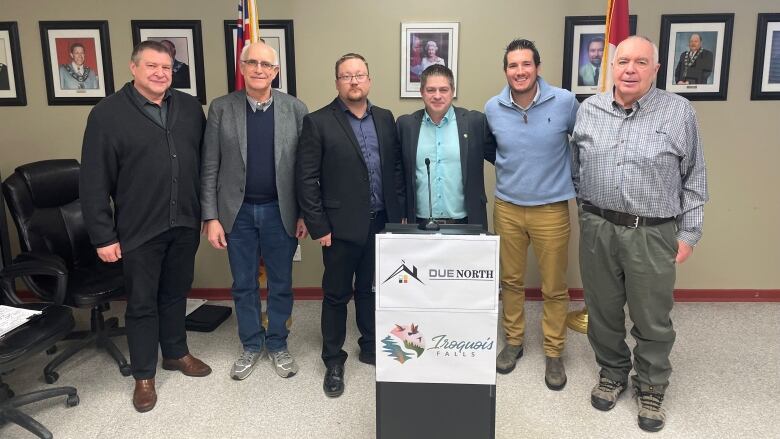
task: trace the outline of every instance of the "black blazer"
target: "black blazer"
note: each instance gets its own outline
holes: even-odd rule
[[[487,230],[486,198],[484,182],[484,160],[495,162],[495,140],[488,126],[485,115],[480,112],[454,107],[455,119],[458,127],[462,175],[464,188],[465,206],[469,224],[480,224]],[[421,109],[412,114],[400,116],[397,122],[406,179],[406,215],[410,222],[414,222],[416,217],[416,162],[418,141],[422,119],[425,110]],[[428,182],[419,182],[420,185]]]
[[[370,219],[370,192],[368,170],[355,135],[336,98],[332,103],[304,117],[297,153],[296,178],[298,198],[304,220],[312,239],[318,239],[331,232],[334,238],[364,245],[368,234]],[[404,182],[400,151],[394,118],[391,111],[372,105],[372,114],[379,143],[384,203],[389,222],[400,222],[404,195]]]
[[[695,61],[687,70],[686,74],[683,76],[683,71],[685,70],[684,63],[687,52],[688,51],[681,53],[675,72],[675,82],[682,81],[689,81],[690,84],[706,84],[710,75],[712,74],[714,61],[713,52],[702,48],[701,52]]]

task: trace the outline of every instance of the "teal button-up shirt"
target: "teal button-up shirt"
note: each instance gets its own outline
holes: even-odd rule
[[[438,125],[434,123],[426,112],[422,120],[418,141],[416,161],[416,216],[423,218],[429,218],[429,208],[427,178],[425,158],[430,158],[433,218],[444,218],[461,219],[466,217],[459,141],[457,124],[454,110],[451,105],[448,111]]]

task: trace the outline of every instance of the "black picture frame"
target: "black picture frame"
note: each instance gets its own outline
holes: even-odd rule
[[[114,92],[114,87],[108,21],[104,20],[91,20],[87,21],[43,21],[39,22],[48,105],[93,105]],[[94,62],[97,69],[92,69],[96,83],[88,84],[92,81],[87,73],[86,81],[75,81],[78,83],[82,82],[89,85],[73,86],[69,83],[64,83],[59,68],[68,64],[61,64],[62,57],[57,54],[61,49],[60,38],[63,44],[67,44],[71,41],[82,43],[90,47],[85,48],[86,58],[94,56]],[[57,71],[55,69],[52,61],[56,61]],[[53,48],[51,42],[55,43]]]
[[[26,106],[27,104],[21,55],[17,22],[0,22],[0,55],[5,55],[0,60],[0,106]]]
[[[751,100],[780,100],[780,13],[758,13],[753,73],[751,92]]]
[[[260,33],[262,38],[271,45],[276,46],[270,39],[278,39],[278,47],[274,47],[279,51],[280,62],[279,74],[272,87],[295,97],[296,95],[295,53],[293,20],[285,19],[278,20],[259,20]],[[233,33],[237,28],[237,21],[233,20],[224,20],[224,31],[226,54],[226,67],[228,87],[228,92],[235,91],[235,55],[234,50],[235,46]]]
[[[734,13],[723,13],[721,14],[688,14],[662,15],[661,22],[659,53],[659,62],[661,66],[658,72],[656,86],[661,89],[676,93],[690,100],[727,100],[730,58],[733,32]],[[689,70],[683,65],[683,58],[687,52],[686,39],[692,42],[694,34],[699,35],[701,54]],[[710,69],[697,67],[696,64],[703,60]],[[689,83],[679,83],[680,79]]]
[[[174,42],[176,53],[176,60],[173,74],[172,87],[196,97],[201,104],[206,104],[206,93],[201,21],[197,20],[132,20],[131,25],[133,44],[136,45],[145,40],[166,40]],[[186,66],[186,75],[183,70]]]
[[[598,84],[583,84],[578,73],[583,55],[583,49],[587,53],[587,44],[583,48],[582,42],[586,41],[588,35],[600,35],[603,39],[606,22],[606,15],[599,16],[566,16],[564,32],[564,50],[562,80],[562,87],[573,92],[579,101],[598,93]],[[635,35],[637,27],[637,15],[629,15],[629,29],[630,35]]]

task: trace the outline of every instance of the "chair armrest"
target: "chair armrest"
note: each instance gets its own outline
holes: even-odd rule
[[[48,298],[49,293],[38,291],[33,282],[28,282],[26,278],[30,276],[51,276],[56,278],[56,287],[53,302],[57,304],[64,304],[67,287],[68,273],[66,265],[62,259],[54,255],[27,252],[18,255],[12,264],[0,270],[0,280],[2,284],[2,291],[7,299],[13,304],[23,303],[15,293],[14,283],[16,278],[22,278],[35,294],[42,298]]]

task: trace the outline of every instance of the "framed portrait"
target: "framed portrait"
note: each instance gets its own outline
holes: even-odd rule
[[[108,25],[108,21],[39,21],[44,69],[48,101],[49,105],[92,105],[114,92]]]
[[[758,20],[751,95],[751,100],[780,100],[780,13],[758,14]]]
[[[262,40],[276,50],[279,58],[279,73],[272,83],[272,87],[295,97],[296,91],[294,35],[293,20],[259,20],[260,36]],[[224,26],[228,91],[231,92],[235,90],[235,80],[236,68],[235,61],[237,56],[236,51],[237,25],[236,20],[224,20]]]
[[[16,22],[0,22],[0,106],[23,106],[27,104],[20,50],[18,27]]]
[[[172,87],[198,98],[201,104],[206,104],[204,65],[202,43],[201,20],[132,20],[131,24],[133,41],[134,45],[147,40],[159,41],[170,49],[174,56],[172,71]]]
[[[606,16],[566,16],[565,20],[564,41],[564,56],[562,80],[562,87],[573,92],[579,101],[599,92],[598,91],[602,58],[606,47],[605,36]],[[631,35],[636,34],[637,20],[637,15],[629,15],[629,30]]]
[[[726,100],[727,96],[729,66],[733,27],[734,14],[698,14],[662,15],[659,52],[660,67],[657,78],[657,87],[683,96],[690,100]]]
[[[414,23],[401,23],[401,73],[400,96],[407,98],[420,98],[420,75],[424,69],[433,64],[440,64],[452,69],[457,93],[457,80],[458,44],[459,22],[416,22]]]

